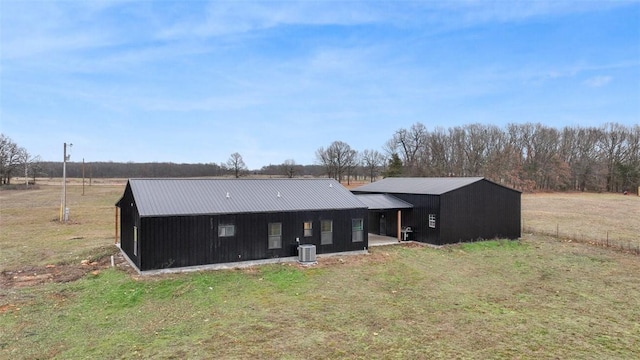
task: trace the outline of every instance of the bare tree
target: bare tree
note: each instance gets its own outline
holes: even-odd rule
[[[20,147],[8,137],[3,134],[0,134],[0,183],[10,185],[12,174],[20,165],[22,156],[24,149]]]
[[[484,164],[488,154],[486,153],[488,142],[488,132],[487,128],[479,124],[471,124],[463,127],[462,130],[464,138],[462,149],[464,156],[463,162],[464,166],[463,171],[466,176],[480,176],[483,172]]]
[[[356,164],[357,152],[350,147],[347,143],[340,141],[335,141],[326,148],[321,147],[316,152],[316,158],[317,162],[325,167],[327,176],[335,179],[341,182],[346,171],[348,175],[352,169]]]
[[[295,160],[291,159],[286,159],[280,167],[281,168],[281,172],[289,178],[294,178],[299,171],[300,166],[296,164]]]
[[[628,133],[624,127],[618,124],[608,123],[602,129],[603,136],[600,139],[599,145],[607,171],[606,180],[606,189],[611,192],[621,190],[617,187],[619,182],[616,176],[616,168],[619,164],[623,164],[627,161],[628,149],[626,145]]]
[[[27,150],[21,147],[20,149],[18,157],[20,164],[24,170],[25,186],[27,188],[29,184],[28,180],[30,175],[32,175],[35,184],[37,169],[38,171],[38,164],[41,160],[39,156],[33,156],[29,154]]]
[[[242,174],[243,172],[247,170],[246,164],[244,162],[242,157],[239,153],[235,152],[236,153],[231,154],[229,159],[227,161],[226,165],[233,173],[235,177],[235,178],[239,178]]]
[[[380,153],[376,150],[371,150],[367,149],[362,152],[362,163],[368,174],[370,179],[370,182],[374,182],[374,180],[378,175],[385,162],[385,157]]]
[[[423,170],[424,163],[419,162],[422,154],[424,158],[424,152],[428,151],[427,144],[427,136],[428,132],[426,128],[422,123],[419,122],[414,124],[408,129],[401,128],[395,132],[393,136],[385,145],[385,149],[390,155],[394,153],[399,155],[404,165],[404,169],[409,172],[409,175],[419,175]]]
[[[430,134],[428,141],[429,153],[430,154],[429,165],[427,169],[427,174],[431,176],[450,176],[453,171],[451,167],[451,161],[452,151],[451,140],[446,133],[443,128],[436,128],[434,132]]]

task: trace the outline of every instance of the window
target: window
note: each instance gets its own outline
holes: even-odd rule
[[[363,223],[363,219],[353,219],[352,222],[352,242],[362,242],[364,239],[363,233],[364,233]]]
[[[133,231],[134,229],[133,234],[134,238],[133,239],[133,252],[134,256],[137,256],[138,250],[137,251],[138,245],[138,230],[137,226],[134,226]]]
[[[322,220],[321,223],[321,245],[325,245],[332,244],[332,220]]]
[[[436,228],[436,214],[429,214],[428,221],[429,227],[432,228]]]
[[[221,237],[231,237],[235,236],[235,225],[231,224],[227,224],[225,225],[219,225],[218,230],[218,236]]]
[[[312,226],[312,222],[310,221],[306,221],[308,222],[304,222],[304,237],[310,237],[313,235]]]
[[[268,249],[278,249],[282,247],[282,223],[268,223]]]

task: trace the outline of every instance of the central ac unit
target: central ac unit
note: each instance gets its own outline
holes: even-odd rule
[[[299,261],[303,263],[316,262],[316,246],[311,244],[303,244],[298,247],[299,255]]]

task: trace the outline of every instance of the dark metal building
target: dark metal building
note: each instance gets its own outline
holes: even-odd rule
[[[116,205],[120,210],[120,247],[139,270],[147,270],[296,256],[298,245],[314,244],[318,254],[361,250],[366,250],[368,246],[368,230],[367,207],[337,181],[329,179],[129,179],[123,195]]]
[[[490,181],[481,177],[466,177],[464,178],[388,178],[351,190],[369,209],[370,232],[377,234],[409,239],[440,245],[482,239],[504,238],[515,239],[521,237],[521,192]],[[375,194],[380,197],[371,197]]]

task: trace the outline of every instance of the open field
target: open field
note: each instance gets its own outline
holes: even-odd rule
[[[114,206],[124,187],[103,185],[86,188],[84,197],[78,185],[67,188],[72,224],[58,224],[60,187],[42,186],[40,190],[0,192],[0,270],[3,275],[56,269],[63,272],[75,269],[78,279],[54,277],[28,283],[1,282],[0,292],[0,358],[14,359],[57,358],[286,358],[396,358],[636,358],[640,348],[640,256],[584,244],[564,242],[538,235],[525,235],[521,241],[489,241],[437,249],[416,245],[373,248],[369,255],[328,258],[308,269],[294,264],[263,266],[249,269],[141,277],[119,268],[79,265],[82,259],[94,260],[114,252]],[[578,217],[548,215],[544,208],[556,208],[570,214],[568,202],[575,201],[588,218],[591,211],[601,216],[600,224],[620,226],[637,242],[638,224],[632,219],[640,204],[637,199],[618,195],[523,195],[524,226],[534,226],[541,216],[570,225]],[[581,204],[592,200],[593,209]]]
[[[59,224],[62,193],[61,186],[39,185],[39,189],[24,191],[0,191],[0,223],[2,227],[0,234],[0,271],[26,265],[42,265],[65,262],[78,262],[87,257],[93,256],[97,248],[108,247],[110,251],[115,240],[115,203],[120,197],[125,186],[85,186],[85,196],[82,196],[82,186],[67,186],[67,205],[70,210],[70,222],[66,224]]]
[[[540,194],[525,194],[522,198],[523,231],[539,234],[546,234],[567,239],[574,239],[582,241],[594,241],[612,244],[627,248],[640,248],[640,197],[632,195],[581,193],[542,193]]]

